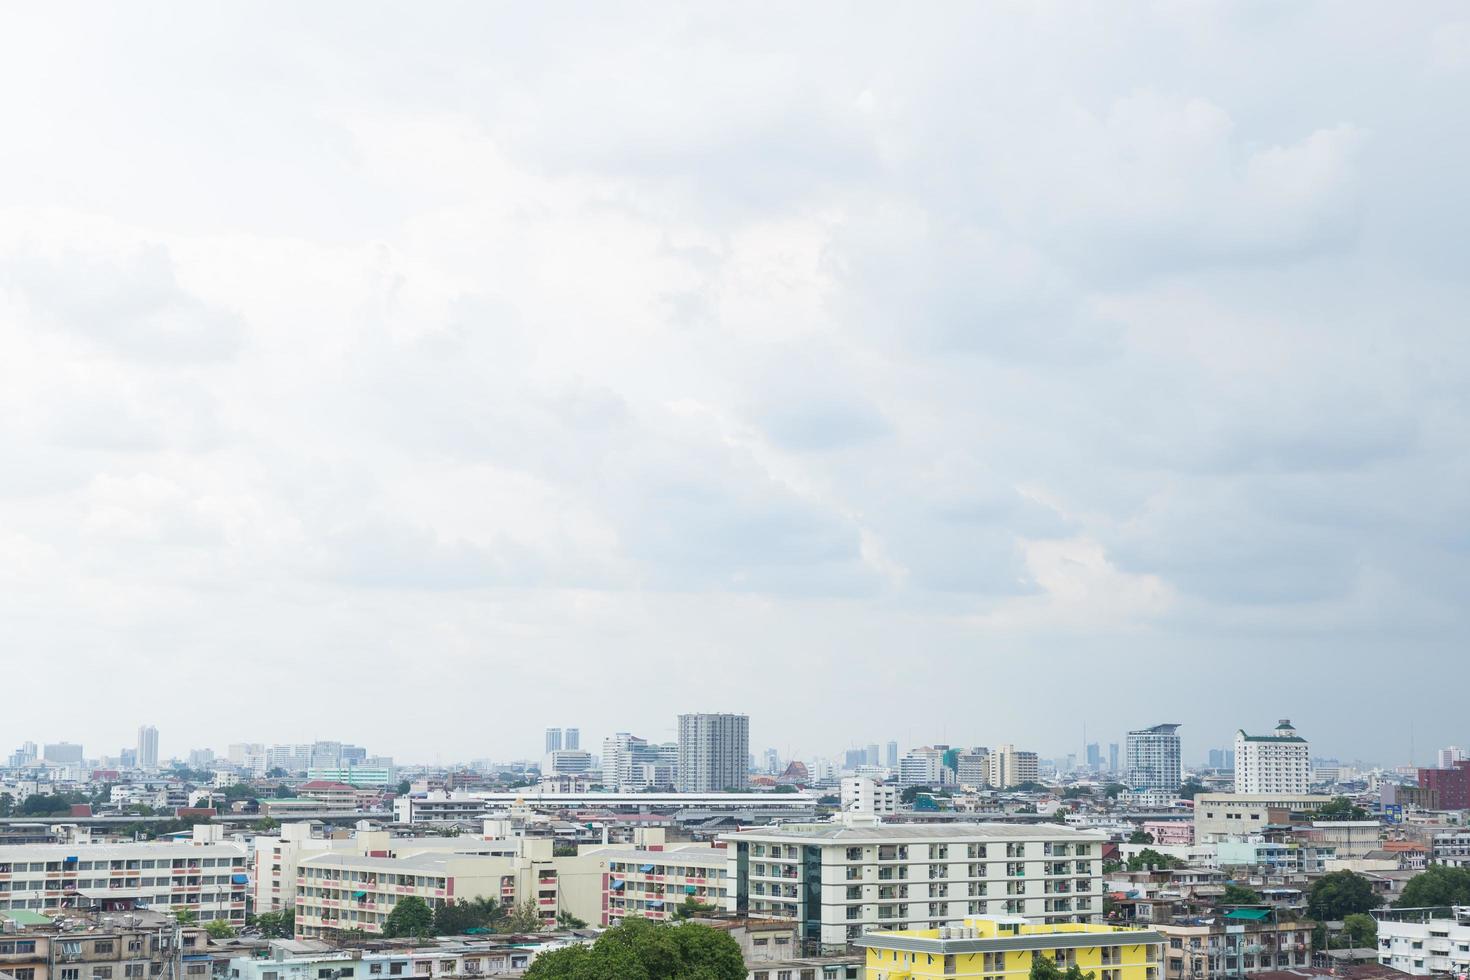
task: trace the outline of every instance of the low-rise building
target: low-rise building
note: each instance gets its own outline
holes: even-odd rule
[[[1419,975],[1441,974],[1460,975],[1470,973],[1470,906],[1453,908],[1380,910],[1374,913],[1378,928],[1378,962],[1410,974]]]
[[[1177,918],[1168,923],[1156,922],[1153,927],[1165,938],[1165,980],[1206,980],[1210,978],[1247,976],[1255,973],[1308,965],[1311,957],[1311,934],[1315,923],[1281,916],[1275,909],[1242,908],[1214,916]]]
[[[841,780],[840,789],[840,803],[842,810],[877,814],[882,815],[897,813],[900,809],[901,791],[898,786],[883,784],[866,777],[848,777]]]
[[[584,855],[597,861],[603,881],[601,925],[615,925],[630,914],[661,922],[670,920],[685,902],[697,903],[710,911],[725,909],[729,898],[729,872],[726,848],[689,845],[657,850],[603,848],[583,849]]]
[[[977,977],[1025,977],[1038,957],[1050,960],[1063,970],[1076,966],[1102,980],[1159,980],[1163,938],[1157,932],[1097,924],[1036,924],[1022,918],[985,916],[967,919],[960,925],[935,929],[875,932],[864,935],[854,943],[865,949],[867,980],[956,980]]]
[[[184,926],[177,929],[177,949],[173,916],[153,911],[137,911],[117,916],[67,911],[54,917],[18,910],[0,912],[0,972],[19,980],[150,980],[163,976],[165,968],[181,962],[183,975],[175,980],[207,980],[211,971],[207,934],[201,926]]]
[[[729,849],[729,877],[734,886],[726,908],[738,914],[802,922],[802,938],[809,946],[838,947],[870,930],[954,925],[971,916],[998,913],[1020,915],[1037,922],[1089,921],[1102,913],[1102,836],[1053,824],[885,824],[846,813],[841,820],[823,824],[785,825],[751,829],[722,836]]]
[[[271,944],[270,955],[231,957],[224,975],[227,980],[356,980],[417,980],[521,974],[540,953],[588,941],[573,933],[450,939],[378,949],[301,949],[308,944],[289,942]]]
[[[1288,824],[1294,814],[1309,815],[1333,800],[1331,796],[1307,794],[1273,794],[1208,793],[1197,795],[1194,802],[1195,841],[1205,842],[1249,836],[1264,831],[1267,826]]]

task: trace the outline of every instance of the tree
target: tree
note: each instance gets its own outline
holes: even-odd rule
[[[1128,844],[1152,844],[1156,842],[1153,835],[1140,829],[1132,832],[1128,839]]]
[[[1033,953],[1032,964],[1030,969],[1029,980],[1093,980],[1094,973],[1090,971],[1084,973],[1075,963],[1063,971],[1050,956],[1038,951]]]
[[[584,920],[564,910],[557,912],[556,921],[557,927],[566,930],[571,930],[584,929],[588,927],[588,923]]]
[[[1308,915],[1319,921],[1344,919],[1348,915],[1367,912],[1381,905],[1383,900],[1374,893],[1371,883],[1366,878],[1351,871],[1340,871],[1327,874],[1314,883],[1310,892],[1307,908]]]
[[[1470,905],[1470,868],[1433,865],[1408,881],[1395,905],[1404,908],[1416,908],[1440,906]]]
[[[1221,899],[1221,905],[1256,905],[1263,904],[1263,898],[1261,894],[1245,886],[1230,883],[1225,886],[1224,894]]]
[[[385,938],[404,937],[428,937],[433,933],[434,913],[423,899],[416,896],[406,896],[398,901],[384,922],[382,933]]]
[[[901,792],[901,803],[908,805],[914,804],[920,794],[926,794],[932,791],[930,787],[913,785],[904,788]]]
[[[1190,779],[1181,785],[1178,791],[1178,796],[1183,799],[1193,800],[1200,793],[1205,791],[1206,787],[1200,782],[1194,779]]]
[[[263,938],[291,938],[294,934],[294,908],[262,913],[256,917],[255,924]]]
[[[718,905],[699,901],[692,896],[685,898],[684,902],[673,910],[673,915],[676,920],[681,920],[693,917],[708,915],[718,911]]]
[[[278,767],[273,767],[266,772],[267,778],[276,779],[280,779],[284,778],[288,775],[285,769]]]
[[[501,926],[502,931],[512,933],[532,933],[541,931],[544,927],[544,921],[540,910],[533,899],[527,899],[513,907]]]
[[[8,793],[0,793],[0,818],[11,817],[14,807],[14,799],[12,795]]]
[[[748,975],[738,944],[726,932],[695,923],[656,924],[635,916],[604,932],[594,943],[550,951],[537,956],[525,974],[525,980],[704,980],[743,980]]]
[[[197,920],[197,915],[194,911],[182,906],[175,906],[172,908],[176,921],[181,925],[189,925],[194,924]]]
[[[1377,948],[1377,929],[1376,920],[1370,915],[1363,913],[1348,914],[1344,919],[1343,937],[1347,940],[1347,948]]]
[[[1104,795],[1109,799],[1114,799],[1122,793],[1126,791],[1127,787],[1123,784],[1116,782],[1112,782],[1107,785],[1104,790]]]
[[[226,919],[215,919],[210,921],[206,924],[205,929],[210,938],[218,940],[232,938],[237,934],[235,930]]]
[[[1066,788],[1061,797],[1066,800],[1085,798],[1089,798],[1093,795],[1091,787],[1085,786],[1075,786]]]
[[[401,796],[408,795],[411,791],[411,785],[408,779],[404,779],[399,782],[397,786],[396,793]]]
[[[1313,819],[1337,821],[1362,821],[1370,819],[1370,815],[1366,809],[1355,804],[1345,796],[1337,796],[1315,812]]]
[[[1177,869],[1185,867],[1185,862],[1176,856],[1164,854],[1149,848],[1145,848],[1127,860],[1127,867],[1129,871],[1164,869],[1164,870]]]

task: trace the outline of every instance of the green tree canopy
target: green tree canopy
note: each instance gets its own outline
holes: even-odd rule
[[[1351,914],[1367,912],[1383,904],[1381,898],[1375,894],[1369,879],[1350,871],[1339,871],[1325,875],[1314,883],[1310,892],[1307,909],[1309,916],[1319,921],[1340,920]]]
[[[227,920],[221,919],[215,919],[208,922],[205,927],[207,934],[213,939],[227,939],[236,936],[236,931]]]
[[[658,924],[634,917],[604,932],[593,944],[574,946],[541,954],[532,963],[525,976],[527,980],[744,980],[747,972],[738,944],[726,932],[695,923]]]
[[[383,936],[387,938],[404,937],[427,937],[433,934],[434,913],[423,899],[416,896],[406,896],[397,902],[383,924]]]
[[[294,934],[294,925],[295,913],[293,908],[287,908],[282,910],[266,912],[257,916],[254,923],[263,938],[291,938]]]
[[[1400,897],[1394,904],[1399,907],[1412,908],[1437,906],[1470,905],[1470,868],[1433,865],[1407,882]]]
[[[1346,941],[1345,946],[1349,948],[1377,948],[1377,928],[1376,921],[1371,915],[1364,913],[1355,913],[1345,916],[1343,935]]]
[[[1313,819],[1339,821],[1358,821],[1369,820],[1371,816],[1367,810],[1355,804],[1345,796],[1337,796],[1315,812]]]
[[[541,911],[533,899],[527,899],[514,906],[501,924],[501,931],[512,933],[532,933],[542,931],[544,923]]]
[[[1132,832],[1128,839],[1128,843],[1133,844],[1151,844],[1155,843],[1155,839],[1153,835],[1141,829],[1139,829]]]
[[[1093,980],[1095,974],[1090,971],[1085,973],[1075,963],[1065,970],[1059,968],[1053,958],[1039,952],[1034,952],[1028,980]]]
[[[1178,869],[1185,867],[1185,862],[1176,856],[1161,853],[1151,848],[1145,848],[1127,860],[1128,871],[1153,870],[1159,869],[1166,870]]]
[[[1190,779],[1181,785],[1178,791],[1178,796],[1182,799],[1193,800],[1200,793],[1205,791],[1206,787],[1198,780]]]
[[[1264,903],[1263,896],[1251,888],[1233,883],[1228,883],[1221,899],[1222,905],[1259,905]]]

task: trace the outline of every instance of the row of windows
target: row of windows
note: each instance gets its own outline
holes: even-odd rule
[[[0,862],[0,873],[38,873],[48,871],[88,871],[162,869],[191,869],[242,866],[244,857],[222,857],[218,858],[124,859],[66,862],[20,862],[10,863]]]

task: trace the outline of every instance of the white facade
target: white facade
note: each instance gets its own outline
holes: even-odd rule
[[[1415,975],[1446,974],[1463,975],[1470,972],[1470,907],[1455,907],[1452,918],[1426,918],[1421,921],[1412,921],[1420,911],[1428,916],[1428,910],[1399,910],[1378,918],[1379,963]]]
[[[676,784],[680,792],[717,792],[728,789],[741,789],[746,786],[749,766],[749,718],[745,715],[722,713],[699,713],[679,715]]]
[[[1234,791],[1238,794],[1306,794],[1311,784],[1310,746],[1306,739],[1299,736],[1288,720],[1283,719],[1270,736],[1252,736],[1240,730],[1235,735],[1235,778]]]
[[[562,775],[575,775],[589,772],[592,768],[592,758],[591,753],[579,750],[559,749],[549,751],[543,760],[541,772],[543,776]]]
[[[155,726],[141,726],[138,731],[137,750],[137,764],[138,768],[149,771],[156,771],[158,767],[158,732]]]
[[[876,813],[880,815],[896,813],[900,807],[901,793],[898,786],[880,784],[871,779],[863,777],[849,777],[842,780],[840,786],[840,797],[841,809],[846,812]]]
[[[834,949],[867,931],[934,927],[959,923],[969,916],[989,914],[1022,915],[1036,922],[1091,921],[1102,913],[1101,851],[1105,836],[1047,824],[1028,826],[994,824],[888,825],[847,816],[843,822],[753,829],[723,836],[729,849],[732,892],[727,911],[798,922],[804,938]]]
[[[1178,724],[1162,724],[1128,732],[1126,738],[1126,762],[1125,781],[1128,789],[1149,794],[1149,799],[1162,798],[1166,801],[1177,796],[1181,783],[1181,752],[1180,739],[1177,733]]]
[[[904,755],[899,761],[899,783],[903,786],[938,786],[953,783],[953,776],[944,765],[944,754],[941,750],[926,747],[912,750]]]
[[[394,820],[398,823],[450,823],[479,821],[485,814],[487,806],[483,798],[465,793],[442,791],[432,791],[427,793],[398,796],[393,800]]]
[[[1038,781],[1039,775],[1039,760],[1035,752],[1017,751],[1013,745],[1005,744],[994,749],[987,758],[987,781],[990,786],[997,789],[1006,789],[1025,783]]]

